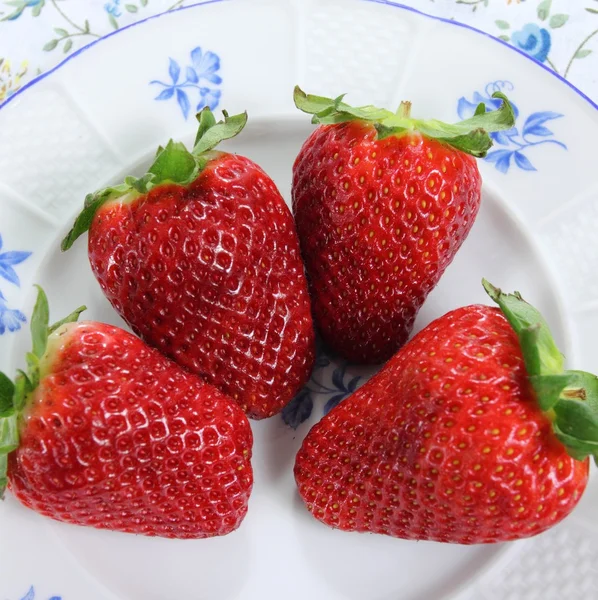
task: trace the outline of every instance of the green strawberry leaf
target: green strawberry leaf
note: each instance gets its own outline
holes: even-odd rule
[[[199,124],[198,130],[196,136],[194,143],[194,148],[206,132],[210,129],[215,126],[217,122],[213,113],[209,108],[210,107],[205,107],[203,110],[196,114],[196,118]]]
[[[559,374],[563,372],[564,360],[557,346],[548,325],[538,310],[523,300],[519,292],[507,295],[484,279],[483,286],[490,297],[498,304],[516,333],[523,338],[522,349],[527,370],[529,375]]]
[[[332,124],[350,121],[365,121],[373,124],[377,131],[379,140],[392,135],[400,136],[410,132],[418,132],[425,136],[444,142],[459,150],[477,157],[484,157],[493,143],[489,133],[512,128],[516,122],[513,108],[505,95],[496,91],[492,97],[502,99],[501,106],[496,110],[487,112],[484,103],[478,106],[472,118],[453,124],[445,123],[434,119],[426,120],[414,119],[410,117],[411,104],[403,101],[396,113],[370,105],[359,107],[352,107],[342,101],[343,95],[335,99],[305,94],[297,85],[294,92],[295,105],[302,111],[313,115],[312,124]]]
[[[566,447],[568,454],[577,460],[583,461],[589,456],[594,456],[595,462],[596,460],[598,465],[598,442],[594,442],[589,440],[580,440],[561,431],[557,423],[553,423],[553,429],[558,440]]]
[[[73,226],[67,235],[62,241],[61,246],[61,251],[66,251],[71,248],[74,242],[84,233],[88,231],[99,208],[109,201],[118,198],[131,191],[132,187],[126,184],[122,184],[118,186],[109,187],[99,191],[94,194],[88,194],[85,199],[83,211],[77,217]]]
[[[170,140],[162,152],[158,154],[153,163],[148,170],[148,174],[155,176],[148,183],[162,182],[187,183],[191,181],[196,175],[198,167],[197,162],[194,157],[186,148],[184,144]]]
[[[13,398],[14,409],[18,412],[22,410],[25,404],[26,398],[27,396],[33,389],[27,375],[22,371],[17,369],[17,376],[15,380],[15,390]]]
[[[3,453],[0,457],[0,500],[4,500],[4,494],[7,484],[7,455]]]
[[[43,356],[46,350],[48,337],[49,313],[49,308],[46,294],[40,286],[36,286],[38,290],[38,295],[31,319],[30,327],[33,345],[33,354],[39,358]]]
[[[81,307],[60,321],[48,328],[49,310],[47,297],[41,286],[37,286],[38,294],[30,322],[32,339],[33,351],[26,354],[28,373],[18,369],[14,384],[4,373],[0,372],[0,500],[7,485],[7,464],[6,455],[16,449],[19,443],[18,424],[18,418],[26,403],[27,399],[40,383],[40,361],[47,351],[49,335],[66,323],[75,322],[85,307]]]
[[[28,369],[27,371],[29,380],[33,389],[34,389],[39,385],[40,377],[40,359],[33,352],[27,352],[26,355],[26,360]]]
[[[530,380],[535,391],[541,409],[545,412],[549,411],[559,400],[562,393],[570,383],[572,379],[571,375],[567,373],[562,374],[546,375],[534,375],[530,376]]]
[[[15,387],[14,384],[4,373],[0,372],[0,416],[2,416],[5,412],[13,409],[13,399]]]
[[[18,447],[19,440],[17,416],[13,414],[11,416],[0,418],[0,499],[4,499],[4,494],[7,483],[7,455]]]
[[[67,251],[82,234],[88,231],[99,209],[108,202],[117,200],[121,202],[132,202],[159,185],[167,183],[187,185],[193,181],[205,167],[213,156],[208,153],[222,141],[236,136],[244,127],[247,121],[247,113],[231,116],[223,110],[224,120],[217,123],[211,110],[207,106],[197,116],[199,128],[192,153],[181,143],[170,140],[165,147],[159,145],[154,161],[142,177],[127,176],[122,184],[107,187],[86,196],[83,209],[77,217],[71,229],[61,243],[61,251]]]
[[[48,327],[48,334],[50,335],[58,329],[63,325],[69,323],[77,322],[81,313],[87,310],[87,306],[83,305],[64,318],[60,320]]]
[[[0,419],[0,455],[10,453],[18,447],[19,438],[18,434],[17,419],[15,414],[11,416]]]
[[[557,347],[546,322],[538,310],[523,300],[520,293],[506,294],[485,280],[482,280],[483,286],[491,298],[498,304],[507,320],[518,337],[528,377],[535,393],[538,404],[541,409],[551,421],[555,435],[564,444],[569,455],[578,460],[585,460],[589,455],[594,456],[598,465],[598,377],[590,373],[573,370],[564,371],[564,359]]]
[[[234,137],[239,134],[246,124],[248,116],[246,112],[230,117],[227,112],[223,110],[224,120],[212,125],[201,133],[196,140],[193,150],[193,155],[198,156],[215,148],[220,142]],[[202,121],[200,116],[200,131],[202,128]],[[206,112],[210,109],[205,107],[202,112]]]

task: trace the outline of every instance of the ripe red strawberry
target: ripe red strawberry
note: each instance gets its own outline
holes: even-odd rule
[[[301,496],[315,517],[330,526],[348,531],[374,532],[402,538],[468,544],[506,541],[539,534],[567,516],[577,503],[587,483],[589,455],[598,456],[598,377],[583,372],[564,371],[562,358],[541,315],[517,295],[506,295],[486,283],[485,288],[503,310],[477,305],[456,309],[431,323],[393,357],[374,378],[329,413],[309,432],[296,458],[295,475]]]
[[[251,418],[266,418],[280,411],[306,382],[313,364],[315,343],[307,285],[292,215],[272,180],[255,163],[244,157],[211,150],[221,140],[235,136],[246,123],[246,115],[231,117],[217,124],[209,108],[200,113],[199,132],[192,153],[181,144],[171,142],[159,152],[147,174],[140,179],[126,178],[125,183],[87,196],[85,207],[62,246],[67,250],[79,235],[89,229],[88,253],[92,269],[109,301],[133,329],[145,341],[235,399]]]
[[[41,289],[32,321],[33,352],[28,355],[29,374],[19,373],[14,384],[0,373],[0,495],[5,491],[7,470],[9,488],[23,504],[51,518],[70,523],[139,534],[175,538],[201,538],[226,534],[237,528],[245,516],[253,480],[251,464],[252,432],[244,412],[220,391],[187,372],[125,330],[97,322],[75,322],[81,309],[48,330],[48,304]]]
[[[293,167],[293,210],[310,285],[315,321],[325,341],[338,353],[353,362],[377,363],[388,359],[408,339],[418,310],[439,279],[470,231],[479,209],[481,194],[481,179],[474,156],[484,156],[492,142],[487,132],[510,128],[515,123],[512,108],[503,94],[496,93],[504,102],[499,110],[486,113],[483,103],[472,119],[454,125],[410,119],[410,103],[402,103],[397,114],[370,106],[355,109],[340,101],[305,94],[297,87],[294,100],[299,109],[314,115],[312,122],[321,124],[304,143]]]

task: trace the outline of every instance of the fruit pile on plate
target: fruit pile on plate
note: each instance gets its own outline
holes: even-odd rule
[[[416,314],[473,227],[481,200],[481,177],[475,160],[491,148],[491,132],[514,127],[514,113],[506,96],[496,111],[480,104],[472,118],[455,124],[411,118],[411,104],[404,101],[396,112],[310,95],[295,88],[295,104],[318,125],[300,150],[293,167],[292,214],[271,178],[249,158],[216,150],[219,143],[240,133],[247,121],[246,113],[217,120],[208,108],[198,114],[199,130],[192,150],[172,140],[158,151],[146,174],[90,194],[61,248],[66,251],[87,231],[89,264],[107,298],[136,335],[107,324],[77,320],[84,307],[51,326],[47,296],[40,287],[31,322],[33,348],[13,380],[0,372],[0,495],[7,487],[24,505],[59,521],[152,536],[198,538],[227,534],[238,527],[247,513],[253,482],[251,462],[253,439],[248,417],[261,420],[279,413],[308,381],[315,359],[315,330],[336,353],[356,363],[385,363],[376,375],[311,428],[295,460],[295,480],[307,509],[319,520],[337,529],[378,533],[402,538],[467,544],[506,541],[538,534],[565,518],[579,501],[587,482],[590,456],[598,457],[598,380],[593,374],[568,370],[543,317],[517,293],[507,295],[484,279],[483,286],[497,306],[469,305],[447,313],[409,340]]]

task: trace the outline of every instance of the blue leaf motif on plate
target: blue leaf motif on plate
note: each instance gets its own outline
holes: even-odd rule
[[[186,92],[181,89],[176,89],[177,96],[177,100],[186,120],[189,113],[190,107],[190,103]]]
[[[488,162],[492,163],[498,171],[506,174],[513,165],[523,171],[538,171],[527,154],[535,147],[545,144],[552,144],[566,150],[568,146],[554,138],[555,134],[546,126],[546,122],[563,117],[560,113],[549,111],[541,111],[530,114],[525,120],[522,126],[519,122],[519,109],[510,97],[517,122],[521,128],[516,126],[509,130],[490,133],[495,145],[504,147],[491,150],[484,159]],[[516,88],[510,81],[495,81],[487,84],[483,93],[477,91],[473,92],[471,101],[462,96],[457,103],[457,113],[461,119],[472,117],[478,104],[482,101],[486,106],[486,111],[498,108],[501,101],[492,97],[492,93],[499,91],[510,93]]]
[[[347,371],[348,363],[344,362],[340,366],[335,369],[332,376],[332,382],[336,389],[333,392],[340,392],[335,394],[326,402],[323,411],[325,415],[336,406],[345,398],[354,392],[357,388],[358,383],[361,381],[362,377],[359,375],[353,376],[346,384]]]
[[[35,591],[33,586],[32,585],[27,593],[21,600],[34,600],[35,598]]]
[[[523,153],[519,151],[515,151],[513,157],[514,155],[515,162],[518,167],[524,170],[533,171],[537,170],[531,163],[527,157]]]
[[[170,58],[169,61],[169,74],[171,78],[173,85],[176,85],[178,81],[180,73],[180,68],[178,64],[174,59]]]
[[[313,400],[311,390],[306,386],[300,390],[300,392],[282,409],[282,418],[285,423],[294,429],[297,429],[301,423],[308,419],[311,415],[313,410]]]
[[[503,173],[507,172],[510,166],[513,151],[507,150],[496,150],[488,153],[485,159],[489,162],[493,162],[498,170]]]
[[[551,120],[559,118],[563,116],[562,114],[546,111],[533,113],[525,121],[522,132],[523,136],[530,135],[534,135],[543,137],[553,135],[553,132],[543,125],[545,122]]]
[[[331,397],[326,403],[323,410],[324,415],[328,414],[335,407],[346,397],[346,393],[341,393]]]
[[[15,266],[20,264],[31,256],[31,252],[19,251],[11,251],[1,252],[3,248],[3,240],[0,234],[0,283],[2,279],[15,286],[20,287],[20,280],[16,271]],[[5,296],[0,289],[0,335],[3,335],[6,331],[13,332],[18,331],[26,321],[25,315],[20,311],[9,307]]]
[[[36,596],[34,587],[32,586],[31,586],[28,592],[19,600],[35,600]],[[48,600],[61,600],[63,599],[59,596],[53,596]]]
[[[219,104],[222,92],[219,88],[223,78],[217,73],[220,69],[220,57],[212,51],[204,51],[199,46],[190,51],[190,63],[182,67],[178,61],[170,57],[169,61],[168,74],[170,81],[152,80],[149,85],[161,85],[162,89],[153,99],[159,101],[164,101],[175,97],[180,110],[186,120],[189,116],[193,105],[197,112],[207,106],[213,111]]]

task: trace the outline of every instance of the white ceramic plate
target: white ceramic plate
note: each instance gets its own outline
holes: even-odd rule
[[[392,3],[361,0],[282,1],[278,0],[213,0],[138,23],[79,52],[11,98],[0,110],[0,367],[11,374],[29,343],[26,317],[32,309],[34,281],[46,287],[55,317],[85,302],[88,318],[122,324],[101,293],[88,265],[84,241],[62,256],[58,246],[87,192],[143,169],[159,144],[171,137],[189,142],[195,133],[194,110],[206,104],[234,112],[249,110],[249,126],[228,148],[252,157],[271,174],[288,200],[292,161],[311,128],[308,118],[294,110],[291,95],[296,82],[310,92],[334,96],[346,91],[351,102],[393,107],[403,98],[413,100],[415,115],[455,120],[497,89],[506,91],[518,109],[517,130],[496,138],[496,147],[480,165],[484,178],[484,203],[473,231],[418,317],[417,329],[453,307],[487,300],[479,283],[483,275],[507,289],[520,289],[547,317],[574,368],[596,370],[598,327],[598,191],[594,142],[598,137],[598,108],[558,77],[502,43],[469,28],[435,19]],[[168,541],[54,523],[22,507],[10,495],[0,509],[0,600],[183,600],[273,599],[314,600],[557,599],[598,596],[598,520],[593,509],[598,500],[598,485],[591,483],[577,510],[563,524],[534,539],[505,545],[469,547],[416,542],[330,530],[314,520],[302,506],[291,475],[294,456],[310,426],[333,404],[365,380],[367,372],[321,357],[307,389],[286,416],[294,431],[279,416],[253,425],[255,436],[255,485],[248,516],[238,531],[226,537],[194,541]]]

